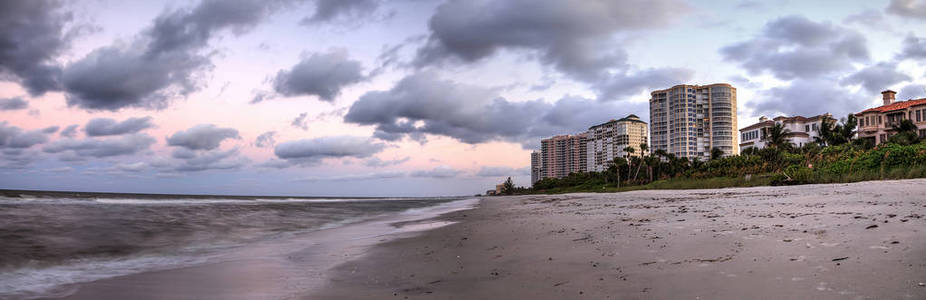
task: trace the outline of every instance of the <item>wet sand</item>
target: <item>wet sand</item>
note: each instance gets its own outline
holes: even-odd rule
[[[441,218],[458,223],[372,247],[353,260],[326,271],[327,285],[297,298],[309,299],[638,299],[926,299],[926,179],[843,184],[674,191],[641,191],[611,194],[576,194],[485,198],[477,209],[446,214]]]

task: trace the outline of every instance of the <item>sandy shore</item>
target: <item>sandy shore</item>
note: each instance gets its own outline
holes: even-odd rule
[[[926,299],[926,183],[926,179],[845,184],[676,191],[642,191],[612,194],[582,194],[485,198],[477,209],[449,214],[442,218],[459,223],[429,231],[419,236],[394,240],[372,248],[359,258],[342,264],[327,272],[330,281],[324,288],[298,297],[306,299],[572,299],[576,298],[605,299]]]

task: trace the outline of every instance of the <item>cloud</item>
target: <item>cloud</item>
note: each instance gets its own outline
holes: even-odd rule
[[[911,33],[904,39],[902,51],[898,55],[898,59],[911,59],[915,60],[920,59],[926,59],[926,39],[922,39]]]
[[[897,99],[913,99],[926,98],[926,85],[922,84],[909,84],[902,88],[897,95]]]
[[[876,10],[866,10],[856,14],[850,15],[843,20],[844,23],[849,24],[856,24],[874,29],[891,32],[893,32],[893,30],[887,19],[882,13]]]
[[[890,4],[885,10],[889,13],[905,17],[913,18],[918,19],[926,19],[926,2],[919,0],[891,0]]]
[[[634,94],[649,86],[647,80],[636,80],[632,67],[627,61],[627,54],[614,39],[619,34],[666,26],[688,11],[687,3],[679,0],[584,1],[581,5],[556,0],[474,1],[447,1],[439,6],[429,22],[430,34],[425,45],[418,49],[414,64],[419,67],[442,64],[449,61],[469,63],[479,61],[503,50],[519,51],[537,57],[540,63],[550,66],[574,79],[591,84],[597,88],[606,88],[610,86],[623,86],[629,90],[608,89],[606,100],[612,100],[609,96]],[[642,75],[652,75],[661,71],[644,70]],[[622,83],[629,80],[637,84]],[[663,77],[670,75],[666,70]]]
[[[219,147],[220,143],[226,139],[240,139],[238,131],[232,128],[220,128],[212,124],[200,124],[186,130],[178,131],[166,139],[169,146],[183,147],[190,150],[212,150]]]
[[[278,167],[282,167],[294,164],[303,165],[311,165],[319,163],[322,159],[331,158],[344,158],[348,157],[357,158],[366,158],[380,152],[385,148],[385,144],[375,142],[368,138],[353,136],[330,136],[311,139],[306,139],[284,142],[277,145],[274,150],[275,155],[279,158],[287,161],[289,165],[275,165]]]
[[[84,130],[88,136],[102,136],[121,135],[135,133],[155,126],[151,122],[152,119],[149,115],[148,117],[136,118],[129,118],[121,122],[116,122],[115,120],[107,118],[96,118],[91,120],[84,126]]]
[[[65,67],[62,78],[68,105],[91,110],[117,110],[128,107],[148,109],[165,109],[172,98],[188,95],[200,88],[201,83],[197,75],[206,72],[212,66],[210,54],[202,53],[210,40],[219,32],[230,31],[236,34],[242,34],[255,26],[273,11],[283,5],[281,1],[234,0],[205,0],[194,8],[164,12],[154,20],[153,25],[138,35],[134,41],[126,45],[111,45],[94,50],[84,57]]]
[[[295,118],[291,121],[291,126],[302,129],[303,130],[308,130],[308,122],[307,118],[309,114],[305,112],[300,114]]]
[[[897,64],[892,62],[881,62],[864,68],[843,79],[840,83],[845,84],[859,84],[872,94],[876,94],[894,84],[906,81],[912,80],[911,76],[897,71]]]
[[[262,148],[266,148],[273,147],[276,143],[275,137],[277,133],[274,131],[270,131],[263,133],[256,138],[254,143],[256,147]]]
[[[476,176],[489,177],[504,177],[509,176],[530,175],[530,167],[519,168],[515,169],[515,168],[500,166],[484,166],[477,172]]]
[[[648,103],[626,103],[603,102],[577,97],[566,97],[553,103],[536,100],[520,102],[511,102],[497,95],[493,90],[440,79],[433,73],[426,72],[410,75],[402,79],[387,91],[371,91],[361,96],[350,108],[343,120],[348,123],[376,126],[374,136],[384,140],[397,140],[407,136],[422,141],[424,134],[447,136],[469,144],[474,144],[497,140],[528,143],[536,143],[536,138],[585,130],[591,125],[635,113],[645,115]]]
[[[42,133],[49,134],[53,134],[57,132],[60,128],[59,126],[52,126],[42,129],[41,130]]]
[[[315,0],[315,11],[313,15],[303,20],[303,23],[309,24],[314,23],[331,21],[341,16],[346,17],[358,18],[369,14],[376,10],[379,5],[379,0]]]
[[[50,129],[53,128],[57,131],[57,127],[50,127],[45,129],[26,131],[16,126],[9,125],[7,121],[0,121],[0,149],[6,149],[10,148],[17,149],[22,149],[31,147],[35,145],[42,144],[48,141],[48,134],[52,133]]]
[[[147,164],[143,162],[137,162],[133,163],[120,163],[113,165],[105,170],[114,173],[138,173],[143,171],[147,169]]]
[[[245,157],[240,156],[237,148],[226,150],[202,150],[196,151],[179,148],[173,154],[172,159],[161,159],[150,164],[162,172],[197,172],[211,170],[223,170],[238,169],[247,165],[251,161]]]
[[[429,170],[420,170],[411,172],[410,176],[414,177],[427,178],[439,178],[439,179],[455,177],[459,175],[463,172],[444,165],[445,166],[439,166]]]
[[[772,116],[782,114],[791,116],[796,115],[811,116],[829,112],[836,117],[844,116],[850,113],[857,112],[873,105],[876,98],[866,96],[848,92],[835,81],[822,80],[796,80],[787,86],[771,88],[764,92],[763,95],[753,101],[747,102],[746,106],[753,110],[754,115],[763,115]]]
[[[302,96],[317,96],[319,100],[330,102],[336,98],[344,87],[356,83],[366,80],[366,78],[362,73],[363,67],[359,61],[349,59],[345,50],[334,50],[328,53],[316,53],[305,58],[290,69],[279,71],[273,80],[273,87],[275,92],[287,97]],[[255,98],[254,102],[259,100]]]
[[[17,97],[12,98],[0,98],[0,111],[19,110],[28,108],[28,103],[21,98]]]
[[[815,78],[830,74],[854,70],[853,63],[863,63],[869,61],[869,54],[864,37],[856,31],[826,23],[816,23],[802,16],[786,16],[767,23],[760,35],[752,39],[721,48],[720,53],[726,61],[736,62],[752,74],[756,75],[767,72],[782,80],[789,80],[799,78]]]
[[[54,153],[69,152],[80,157],[92,157],[99,158],[135,154],[148,149],[151,145],[155,143],[155,139],[147,134],[137,133],[103,139],[93,138],[88,138],[80,140],[74,139],[60,139],[49,144],[44,147],[43,151],[47,153]]]
[[[327,181],[352,181],[375,180],[399,178],[405,177],[407,173],[400,171],[388,171],[384,172],[380,172],[361,174],[356,174],[333,176],[323,176],[302,178],[294,181],[310,182]]]
[[[687,82],[692,79],[694,75],[694,71],[682,68],[651,68],[624,74],[617,74],[594,85],[599,91],[599,100],[606,101],[618,100],[621,97],[635,95],[646,90],[660,89],[669,87]]]
[[[69,44],[68,34],[64,31],[64,27],[71,19],[71,15],[61,11],[62,2],[51,0],[36,0],[32,1],[0,1],[0,80],[18,82],[32,95],[40,95],[46,92],[60,89],[59,77],[61,70],[54,60]]]
[[[60,136],[63,137],[72,138],[76,135],[78,126],[80,125],[75,124],[71,125],[70,125],[60,132]]]
[[[382,167],[393,166],[401,164],[406,162],[410,160],[410,157],[406,156],[406,157],[400,159],[388,160],[383,160],[377,157],[373,157],[366,160],[364,163],[365,166],[377,168]]]

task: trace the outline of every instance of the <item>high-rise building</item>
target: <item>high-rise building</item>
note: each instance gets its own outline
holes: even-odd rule
[[[750,148],[754,148],[761,149],[766,147],[769,129],[777,124],[781,124],[783,128],[787,130],[786,138],[794,147],[801,147],[809,143],[815,142],[815,138],[819,136],[820,129],[824,116],[832,118],[828,113],[810,117],[796,116],[790,117],[780,116],[770,120],[766,117],[761,117],[758,123],[740,129],[740,151]]]
[[[538,181],[542,178],[542,165],[541,152],[533,151],[531,154],[531,184],[532,186]]]
[[[586,162],[587,153],[586,150],[586,133],[571,135],[561,135],[541,140],[541,156],[542,174],[541,178],[561,178],[566,176],[571,173],[579,172],[583,172],[587,169]]]
[[[678,85],[667,89],[652,91],[650,102],[650,119],[651,151],[662,150],[680,157],[705,160],[709,159],[711,150],[715,148],[722,150],[725,156],[739,154],[737,127],[737,107],[736,88],[724,83],[705,85]]]
[[[904,101],[896,101],[895,97],[896,92],[889,90],[884,90],[882,94],[883,105],[878,107],[870,108],[856,114],[855,115],[858,121],[858,139],[867,140],[873,145],[877,145],[886,142],[891,135],[896,134],[893,127],[905,119],[913,122],[917,127],[917,133],[919,137],[926,138],[926,98],[916,99],[911,99]]]
[[[642,121],[635,115],[632,114],[618,120],[611,120],[602,124],[591,126],[587,132],[587,172],[600,172],[606,170],[613,159],[619,157],[627,157],[628,153],[624,149],[628,147],[634,148],[634,152],[629,154],[633,156],[640,156],[644,155],[640,145],[648,143],[647,123]]]

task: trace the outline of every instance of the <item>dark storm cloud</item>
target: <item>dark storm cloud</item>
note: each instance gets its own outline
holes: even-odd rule
[[[63,137],[73,138],[76,135],[78,126],[80,125],[75,124],[71,125],[70,125],[60,132],[60,136]]]
[[[903,40],[903,47],[901,52],[898,56],[899,59],[911,59],[915,60],[922,59],[926,59],[926,39],[920,38],[914,34],[910,34]]]
[[[926,1],[918,0],[891,0],[890,4],[886,9],[887,12],[893,14],[905,17],[920,19],[926,19]]]
[[[94,110],[116,110],[127,107],[134,107],[150,109],[162,109],[167,107],[171,99],[178,96],[185,96],[199,89],[202,85],[197,75],[207,71],[212,66],[210,54],[201,53],[211,39],[220,32],[227,30],[240,35],[256,25],[279,6],[284,5],[281,1],[234,0],[228,1],[206,0],[194,8],[166,12],[157,17],[151,27],[144,31],[130,44],[107,46],[95,50],[83,58],[64,68],[62,80],[67,94],[67,105]]]
[[[513,1],[449,1],[441,5],[429,21],[430,35],[425,45],[419,49],[415,61],[417,66],[438,65],[449,60],[472,62],[488,57],[502,50],[526,51],[530,54],[537,54],[541,63],[549,65],[573,78],[600,88],[611,86],[623,86],[633,88],[626,94],[634,94],[651,85],[641,84],[648,81],[636,80],[624,50],[614,45],[613,37],[618,33],[664,26],[676,17],[685,14],[687,4],[679,0],[634,1],[586,1],[581,5],[566,1],[548,0],[517,0]],[[616,90],[611,89],[603,93],[612,96],[617,95]],[[621,82],[630,80],[638,83],[634,84]]]
[[[352,136],[330,136],[310,139],[306,139],[284,142],[279,144],[275,147],[274,152],[277,157],[287,161],[271,163],[267,166],[284,167],[292,165],[312,165],[320,163],[322,159],[331,158],[366,158],[382,151],[386,146],[382,143],[375,142],[368,138]]]
[[[853,70],[853,63],[863,63],[869,61],[869,54],[864,37],[856,31],[826,23],[818,23],[801,16],[786,16],[767,23],[760,35],[750,40],[724,47],[719,51],[725,60],[738,63],[752,74],[767,72],[782,80],[789,80],[799,78],[813,78],[842,71]]]
[[[0,80],[18,82],[32,95],[40,95],[48,91],[60,89],[59,77],[61,72],[60,68],[54,60],[61,51],[68,46],[68,38],[64,30],[64,26],[71,18],[70,14],[61,12],[61,2],[52,0],[36,0],[32,1],[0,1]]]
[[[643,70],[627,74],[618,74],[594,85],[599,92],[599,100],[607,101],[619,99],[619,97],[635,95],[645,90],[662,89],[687,82],[693,78],[694,71],[688,69],[678,68],[657,68]]]
[[[900,90],[897,95],[897,100],[906,99],[915,99],[926,98],[926,85],[922,84],[909,84]]]
[[[530,175],[530,171],[529,167],[519,168],[515,169],[515,168],[501,166],[483,166],[475,175],[485,177],[500,177],[511,176]]]
[[[864,68],[843,79],[840,83],[847,84],[858,84],[865,88],[870,94],[876,94],[890,86],[902,82],[912,80],[912,77],[897,70],[897,64],[892,62],[882,62]]]
[[[389,91],[372,91],[363,95],[352,106],[344,118],[345,122],[363,125],[375,125],[375,136],[385,140],[395,140],[408,136],[419,141],[426,134],[447,136],[471,144],[500,140],[518,142],[528,142],[540,137],[583,131],[595,124],[622,117],[630,113],[645,115],[646,103],[623,103],[603,102],[575,97],[566,97],[551,104],[540,100],[512,102],[500,97],[492,90],[439,79],[432,73],[419,73],[403,78]]]
[[[47,153],[53,153],[70,152],[80,157],[96,157],[96,158],[135,154],[148,149],[155,142],[154,138],[145,134],[138,133],[134,134],[126,135],[103,139],[93,138],[88,138],[80,140],[74,139],[61,139],[48,144],[42,149]]]
[[[43,129],[27,131],[16,126],[10,125],[5,121],[0,121],[0,149],[22,149],[31,147],[48,141],[48,135],[57,131],[58,127],[51,127]]]
[[[302,21],[306,23],[327,22],[342,17],[360,17],[372,13],[379,5],[379,0],[315,0],[315,11],[312,16]]]
[[[273,80],[274,91],[284,96],[317,96],[319,100],[331,102],[338,96],[343,87],[366,80],[362,73],[363,67],[359,61],[349,59],[345,51],[334,51],[327,53],[317,53],[307,57],[290,69],[279,71]]]
[[[263,133],[256,138],[254,144],[257,147],[262,148],[266,148],[273,147],[276,143],[275,139],[276,133],[275,131],[269,131]]]
[[[0,111],[19,110],[28,108],[28,103],[21,98],[16,97],[14,98],[4,98],[0,99]]]
[[[420,170],[409,173],[411,177],[429,178],[435,178],[440,179],[457,177],[459,175],[463,173],[463,171],[457,170],[451,167],[447,166],[439,166],[432,169],[426,170]]]
[[[776,116],[780,114],[791,116],[795,115],[812,116],[824,113],[830,113],[836,118],[845,117],[848,113],[857,112],[874,105],[881,97],[870,97],[853,93],[848,93],[839,83],[828,80],[795,80],[789,86],[771,88],[765,91],[754,101],[747,102],[746,106],[753,110],[754,115]]]
[[[363,162],[365,166],[377,168],[382,167],[393,166],[401,164],[406,162],[410,160],[410,157],[405,157],[400,159],[388,160],[383,160],[377,157],[373,157]]]
[[[84,130],[88,136],[102,136],[119,135],[136,133],[142,130],[154,127],[154,123],[151,123],[152,118],[150,117],[136,118],[130,118],[120,122],[107,118],[96,118],[91,120],[85,125]]]
[[[220,128],[212,124],[200,124],[186,130],[176,132],[166,139],[169,146],[173,146],[182,147],[191,150],[212,150],[219,147],[220,143],[226,139],[240,139],[238,131],[232,128]]]

